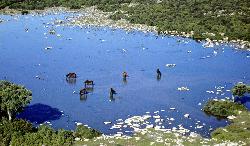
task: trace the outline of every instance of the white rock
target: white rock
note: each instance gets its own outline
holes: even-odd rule
[[[45,50],[53,49],[52,48],[52,47],[46,47]]]
[[[185,114],[184,116],[185,118],[189,118],[190,115],[189,114]]]
[[[229,120],[232,120],[236,118],[236,117],[232,115],[227,117]]]
[[[106,125],[109,124],[113,123],[108,121],[103,123]]]
[[[78,122],[76,124],[77,126],[82,125],[84,125],[82,123]]]

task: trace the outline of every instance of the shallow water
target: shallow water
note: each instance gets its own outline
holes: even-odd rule
[[[147,111],[154,115],[160,114],[163,118],[175,118],[171,125],[167,121],[162,124],[167,128],[177,127],[181,123],[186,128],[199,133],[203,136],[209,136],[209,128],[225,126],[227,121],[214,118],[207,115],[201,111],[202,105],[210,98],[220,98],[231,97],[231,93],[227,91],[236,83],[240,81],[250,84],[250,64],[249,51],[236,50],[232,47],[223,45],[212,48],[203,48],[202,44],[190,39],[185,39],[177,37],[159,36],[149,33],[135,32],[127,32],[123,30],[114,30],[107,28],[84,28],[69,26],[55,26],[51,24],[56,18],[63,19],[71,14],[66,13],[58,15],[32,16],[16,16],[0,15],[4,22],[0,24],[0,79],[8,80],[19,84],[23,84],[33,92],[32,107],[27,109],[21,117],[26,117],[36,124],[49,120],[54,128],[74,129],[77,122],[81,122],[101,131],[107,134],[112,134],[118,131],[124,131],[124,129],[110,130],[111,125],[105,125],[103,121],[114,121],[120,118],[124,119],[136,115],[144,115]],[[95,84],[93,92],[87,95],[87,99],[80,99],[79,95],[72,92],[78,92],[83,86],[83,81],[87,79],[94,80]],[[68,83],[65,79],[65,75],[69,72],[76,72],[78,76],[75,83]],[[112,86],[118,93],[111,102],[109,96],[109,90]],[[130,77],[127,79],[127,83],[123,82],[121,75],[122,71],[127,71]],[[218,94],[210,94],[205,91],[215,91],[218,86],[226,87]],[[156,79],[156,68],[161,69],[162,75],[161,81]],[[35,120],[40,113],[33,108],[44,109],[42,119]],[[53,27],[61,37],[47,33]],[[178,91],[177,87],[187,86],[190,91]],[[183,118],[185,113],[189,113],[191,119]],[[166,67],[166,64],[177,64],[172,68]],[[196,124],[205,126],[200,129],[195,128]],[[250,109],[249,99],[244,104]],[[49,45],[53,49],[45,50]],[[172,107],[177,109],[173,111],[168,109]],[[49,119],[48,113],[53,116]],[[62,115],[54,115],[62,112]],[[24,29],[29,28],[27,33]],[[214,54],[214,50],[219,53]]]

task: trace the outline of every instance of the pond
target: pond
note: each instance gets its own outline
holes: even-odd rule
[[[207,137],[213,129],[227,125],[227,121],[206,115],[201,109],[204,103],[209,99],[231,97],[230,89],[239,81],[250,83],[250,64],[249,51],[238,50],[229,45],[219,45],[212,48],[204,48],[202,44],[191,39],[171,36],[159,36],[152,33],[145,33],[137,31],[127,32],[123,30],[100,27],[61,26],[51,24],[58,19],[63,19],[76,14],[72,13],[59,13],[61,14],[16,16],[0,15],[4,22],[0,23],[0,79],[22,84],[33,92],[33,98],[31,104],[20,116],[28,119],[37,125],[44,122],[50,123],[55,128],[75,129],[76,122],[81,122],[106,134],[113,134],[119,131],[131,133],[127,128],[110,129],[117,119],[126,119],[133,116],[146,114],[159,115],[166,120],[161,123],[166,128],[178,127],[181,123],[185,128]],[[80,98],[79,91],[84,85],[86,79],[93,80],[95,84],[92,92],[84,98]],[[78,76],[75,82],[66,82],[65,75],[70,72],[75,72]],[[112,86],[118,94],[111,100],[109,96],[109,91]],[[129,77],[125,83],[122,78],[122,71],[127,71]],[[156,77],[156,71],[158,67],[163,75],[159,81]],[[187,87],[190,91],[178,91],[179,87]],[[52,28],[57,33],[53,35],[48,33]],[[168,67],[167,64],[177,64],[173,67]],[[190,114],[189,118],[185,118],[184,114]],[[113,122],[111,124],[103,124],[107,121]],[[156,125],[153,118],[149,121]],[[250,107],[249,102],[245,102],[246,106]]]

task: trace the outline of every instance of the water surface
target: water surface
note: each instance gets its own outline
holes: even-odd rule
[[[160,115],[164,118],[174,118],[171,124],[164,122],[162,123],[167,128],[177,127],[181,123],[186,128],[199,133],[204,136],[209,136],[209,128],[225,126],[227,121],[214,118],[207,115],[201,111],[202,106],[209,98],[220,98],[231,97],[230,88],[239,81],[250,83],[250,60],[248,51],[236,50],[232,47],[226,45],[216,46],[212,48],[203,48],[202,44],[190,39],[166,36],[158,36],[151,33],[134,32],[127,32],[123,30],[93,27],[85,28],[70,26],[56,26],[51,24],[56,19],[64,19],[68,16],[76,14],[66,13],[65,14],[38,16],[18,16],[0,15],[4,22],[0,24],[0,79],[7,80],[24,85],[34,93],[31,106],[39,108],[46,107],[48,113],[50,109],[61,111],[62,115],[46,119],[56,128],[74,129],[77,122],[81,122],[101,131],[107,134],[112,134],[118,131],[124,131],[124,129],[110,130],[111,125],[105,125],[103,121],[114,121],[121,118],[125,119],[135,115],[144,115],[147,111],[152,115]],[[82,98],[72,92],[78,92],[83,87],[85,79],[94,80],[95,84],[93,92],[87,95],[87,98]],[[68,83],[65,79],[65,75],[69,72],[76,72],[78,76],[75,83]],[[112,101],[109,97],[109,90],[112,86],[118,93]],[[130,76],[125,84],[122,79],[121,75],[123,71],[127,71]],[[156,80],[156,68],[161,69],[162,75],[161,80]],[[190,91],[178,91],[177,87],[187,86]],[[50,29],[56,29],[56,35],[47,34]],[[216,94],[217,87],[225,87],[220,93]],[[172,68],[166,67],[166,64],[177,64]],[[190,114],[191,119],[183,118],[186,113]],[[195,125],[203,125],[203,128],[197,129]],[[206,93],[207,90],[216,92],[214,94]],[[249,100],[244,103],[249,108]],[[53,47],[47,51],[45,47]],[[39,124],[34,118],[32,122]],[[173,111],[168,108],[177,108]]]

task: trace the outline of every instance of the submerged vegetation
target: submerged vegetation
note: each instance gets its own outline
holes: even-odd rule
[[[58,6],[68,7],[74,9],[78,9],[85,6],[95,6],[104,11],[115,12],[110,17],[116,20],[125,19],[133,23],[145,24],[151,26],[157,26],[159,34],[160,33],[176,34],[187,33],[192,37],[196,39],[204,39],[209,38],[215,40],[235,40],[239,39],[247,41],[250,41],[250,3],[246,0],[229,0],[225,1],[221,0],[164,0],[160,1],[152,0],[104,0],[100,1],[96,0],[71,0],[67,1],[63,0],[43,0],[39,1],[33,0],[11,0],[13,1],[5,0],[0,0],[0,8],[4,8],[8,7],[12,9],[26,9],[30,10],[39,9],[44,9],[45,7]]]

